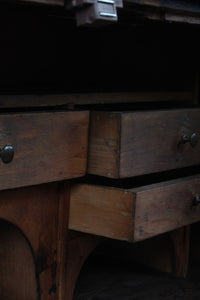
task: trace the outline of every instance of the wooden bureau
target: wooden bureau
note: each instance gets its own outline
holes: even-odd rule
[[[171,249],[170,256],[176,268],[167,267],[175,276],[187,276],[190,236],[190,224],[200,221],[200,110],[199,106],[200,92],[199,27],[193,24],[200,23],[200,5],[180,0],[156,4],[152,1],[125,0],[123,9],[120,1],[112,3],[119,14],[119,21],[112,24],[105,15],[88,18],[91,27],[77,27],[78,15],[95,5],[96,1],[77,9],[77,3],[63,0],[26,0],[4,2],[0,5],[1,39],[0,55],[1,59],[0,82],[0,300],[71,300],[79,273],[86,259],[97,246],[107,239],[129,242],[125,245],[151,243],[152,237],[170,237]],[[93,27],[96,21],[106,22],[103,27]]]

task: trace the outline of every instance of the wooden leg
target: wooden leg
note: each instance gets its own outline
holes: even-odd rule
[[[0,221],[0,299],[5,300],[20,300],[24,299],[33,300],[37,300],[37,282],[35,274],[35,267],[34,258],[29,244],[23,235],[16,227],[9,223],[4,221]]]
[[[186,277],[188,272],[189,257],[190,243],[190,226],[186,226],[174,231],[170,232],[170,237],[172,244],[173,251],[172,256],[172,258],[173,274],[178,277]]]
[[[28,241],[33,254],[38,285],[37,300],[64,300],[64,288],[63,283],[64,279],[65,261],[66,253],[65,253],[67,237],[68,217],[68,198],[69,188],[67,183],[55,183],[44,185],[0,192],[0,218],[9,222],[17,227]],[[21,300],[28,300],[24,298],[21,297]],[[25,278],[25,285],[28,278]]]
[[[190,237],[190,226],[186,226],[168,233],[137,243],[133,244],[122,244],[119,249],[119,256],[121,252],[120,258],[128,259],[133,262],[138,262],[142,264],[165,273],[170,273],[178,277],[187,277],[189,259]]]
[[[70,232],[70,236],[68,244],[67,256],[67,260],[66,277],[65,275],[66,281],[65,280],[66,288],[66,300],[72,300],[73,296],[74,290],[79,273],[83,265],[88,257],[91,253],[99,244],[105,240],[104,238],[91,235],[78,233],[74,232]]]

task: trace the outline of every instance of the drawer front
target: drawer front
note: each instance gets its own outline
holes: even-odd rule
[[[180,110],[164,110],[156,111],[112,113],[104,112],[93,112],[91,116],[91,125],[89,143],[89,154],[88,173],[114,178],[123,178],[175,169],[200,164],[200,109],[182,109]],[[183,136],[188,137],[188,142],[182,140]],[[195,145],[196,137],[199,141]]]
[[[174,180],[133,189],[126,190],[109,187],[78,184],[72,185],[71,189],[70,204],[69,228],[75,230],[121,240],[134,241],[140,241],[157,235],[166,232],[173,230],[200,220],[200,205],[198,200],[200,197],[200,176],[195,176]]]
[[[0,114],[0,149],[6,149],[5,146],[12,146],[14,150],[14,156],[11,162],[5,164],[2,160],[3,154],[1,154],[0,165],[0,189],[6,189],[29,185],[37,184],[83,176],[86,170],[86,164],[88,137],[88,126],[89,116],[88,112],[55,112],[53,113],[34,113],[12,114],[8,115],[4,114]]]

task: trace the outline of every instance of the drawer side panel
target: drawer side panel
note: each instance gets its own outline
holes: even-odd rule
[[[133,214],[133,196],[131,193],[118,189],[88,185],[75,185],[77,184],[71,186],[70,204],[69,225],[69,229],[116,239],[129,241],[132,240]]]

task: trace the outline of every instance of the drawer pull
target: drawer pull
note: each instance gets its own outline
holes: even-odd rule
[[[1,160],[5,163],[10,163],[12,160],[14,156],[14,148],[11,146],[6,145],[3,149],[0,149],[0,156]]]
[[[182,138],[182,143],[185,144],[188,142],[189,142],[192,147],[195,147],[197,145],[198,141],[198,135],[195,133],[194,132],[191,136],[183,135]]]
[[[196,196],[193,201],[193,205],[196,206],[194,205],[199,205],[200,203],[200,195],[196,195]]]

